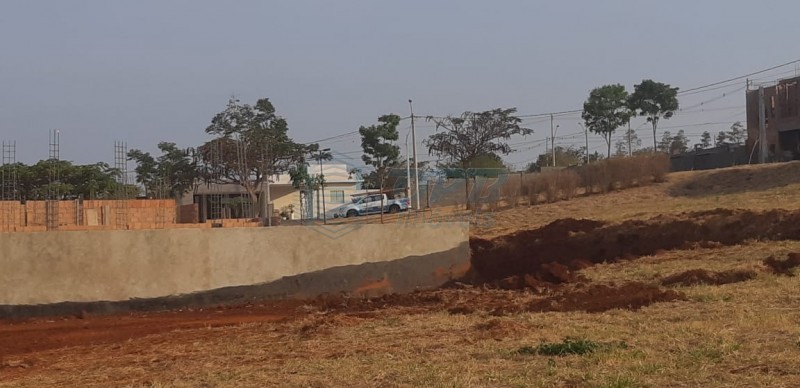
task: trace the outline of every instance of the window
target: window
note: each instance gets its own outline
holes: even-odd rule
[[[344,191],[340,190],[332,190],[328,193],[330,193],[330,202],[333,203],[344,203]]]

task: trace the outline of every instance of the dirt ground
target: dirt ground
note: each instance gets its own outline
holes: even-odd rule
[[[85,385],[108,386],[417,386],[421,385],[528,386],[654,386],[741,385],[800,386],[800,284],[797,276],[800,253],[800,163],[755,168],[751,167],[704,172],[672,174],[667,183],[540,206],[511,208],[486,216],[454,211],[426,215],[426,222],[464,217],[472,223],[472,269],[467,277],[443,289],[369,299],[336,295],[301,301],[278,301],[242,306],[105,316],[86,315],[0,322],[0,386]],[[593,355],[558,358],[520,355],[515,349],[569,337],[625,345]]]

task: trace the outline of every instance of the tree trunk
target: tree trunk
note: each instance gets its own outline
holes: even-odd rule
[[[653,153],[658,152],[657,141],[657,120],[654,116],[652,119],[653,135],[654,142]]]
[[[250,187],[250,185],[242,185],[245,189],[250,197],[251,201],[251,214],[250,217],[255,218],[260,216],[260,206],[258,206],[258,197],[256,192],[254,188]],[[255,210],[255,213],[252,213],[253,210]]]

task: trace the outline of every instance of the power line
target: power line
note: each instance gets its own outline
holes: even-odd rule
[[[791,65],[796,63],[800,63],[800,59],[798,59],[782,64],[758,71],[740,76],[704,85],[688,89],[683,90],[678,92],[679,95],[688,93],[694,91],[704,89],[715,86],[739,80],[747,78],[786,66]]]

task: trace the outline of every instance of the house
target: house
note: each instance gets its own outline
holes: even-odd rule
[[[779,80],[774,85],[763,86],[764,100],[764,111],[766,122],[766,141],[768,153],[767,160],[783,160],[800,159],[800,85],[800,76],[787,79]],[[748,137],[746,145],[748,152],[758,155],[759,146],[757,142],[759,138],[759,88],[753,89],[748,88],[746,95],[746,104]]]
[[[316,175],[321,171],[325,179],[324,187],[317,190],[306,190],[295,188],[292,184],[289,174],[282,174],[271,177],[269,187],[269,195],[273,211],[289,219],[307,219],[322,218],[323,207],[328,216],[333,215],[333,209],[344,204],[354,194],[363,193],[361,176],[350,174],[346,164],[323,164],[309,166],[309,174]],[[184,195],[180,201],[180,205],[197,204],[199,221],[204,222],[210,219],[230,219],[253,218],[257,212],[258,203],[254,204],[244,187],[237,184],[210,184],[200,183],[195,190]],[[266,192],[267,184],[263,183],[257,191],[258,202],[262,201],[261,194]]]

